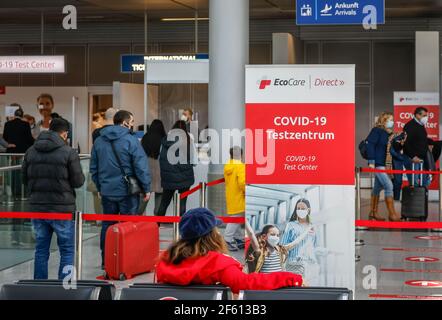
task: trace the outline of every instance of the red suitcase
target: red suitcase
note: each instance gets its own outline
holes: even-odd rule
[[[157,223],[147,222],[125,222],[118,223],[109,227],[106,234],[105,249],[105,270],[107,278],[123,280],[129,279],[136,275],[153,271],[159,255],[159,229]]]

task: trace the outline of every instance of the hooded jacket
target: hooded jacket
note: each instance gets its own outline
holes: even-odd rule
[[[224,167],[225,188],[226,198],[227,213],[232,214],[245,213],[245,164],[238,160],[231,159]]]
[[[55,131],[42,131],[33,146],[29,148],[25,155],[22,166],[23,182],[27,184],[30,195],[30,203],[33,211],[50,212],[71,212],[75,211],[75,188],[79,188],[83,185],[85,178],[80,164],[80,160],[77,152],[67,145],[63,139]]]
[[[267,274],[261,273],[253,273],[247,274],[243,272],[241,264],[236,260],[230,256],[214,251],[210,251],[207,255],[195,258],[190,258],[186,259],[177,265],[172,264],[162,260],[157,264],[156,273],[158,282],[178,285],[201,284],[207,285],[220,283],[231,288],[232,292],[236,294],[241,290],[271,290],[289,286],[301,286],[303,281],[301,276],[290,272],[276,272]]]
[[[103,128],[100,132],[100,136],[96,139],[91,152],[90,172],[92,176],[92,179],[102,196],[113,197],[121,197],[128,196],[128,189],[119,165],[112,149],[111,142],[114,144],[115,149],[118,154],[126,176],[132,176],[137,178],[144,192],[151,192],[151,180],[148,165],[148,160],[142,147],[139,141],[127,128],[117,125],[113,125]]]
[[[178,147],[180,142],[170,141],[166,137],[162,139],[159,161],[160,163],[161,185],[164,190],[175,190],[189,188],[195,183],[193,165],[191,160],[194,156],[194,149],[192,140],[189,144],[189,147],[187,159],[183,159],[184,161],[173,164],[174,163],[169,162],[168,155],[169,149],[174,148],[176,151],[174,156],[178,157],[182,156],[178,152],[187,146]]]

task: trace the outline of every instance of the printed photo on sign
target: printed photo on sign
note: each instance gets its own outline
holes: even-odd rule
[[[352,245],[354,241],[354,235],[352,213],[354,209],[351,203],[347,202],[348,194],[352,194],[352,187],[344,186],[290,185],[257,185],[251,184],[246,186],[246,236],[248,237],[246,251],[246,265],[248,272],[255,272],[268,273],[280,271],[287,271],[302,275],[306,284],[312,286],[346,287],[351,289],[354,285],[354,272],[352,260],[354,256]]]

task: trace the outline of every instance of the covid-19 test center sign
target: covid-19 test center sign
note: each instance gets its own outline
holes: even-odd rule
[[[289,250],[288,259],[284,266],[288,271],[301,272],[309,285],[354,287],[354,243],[355,191],[354,187],[355,147],[355,65],[252,65],[246,67],[246,127],[250,132],[246,139],[246,218],[258,233],[264,224],[273,224],[280,230],[281,243]],[[269,194],[268,206],[277,202],[274,209],[259,207],[259,199]],[[305,237],[300,230],[311,227],[310,233]],[[299,245],[291,247],[290,242],[303,239]],[[262,161],[261,154],[267,154],[266,161]],[[303,210],[309,210],[306,218]]]

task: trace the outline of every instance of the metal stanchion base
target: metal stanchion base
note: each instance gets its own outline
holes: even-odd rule
[[[359,262],[361,260],[361,256],[359,255],[355,255],[355,262]]]
[[[355,241],[355,245],[357,246],[361,246],[365,245],[365,241],[361,239],[356,239]]]

